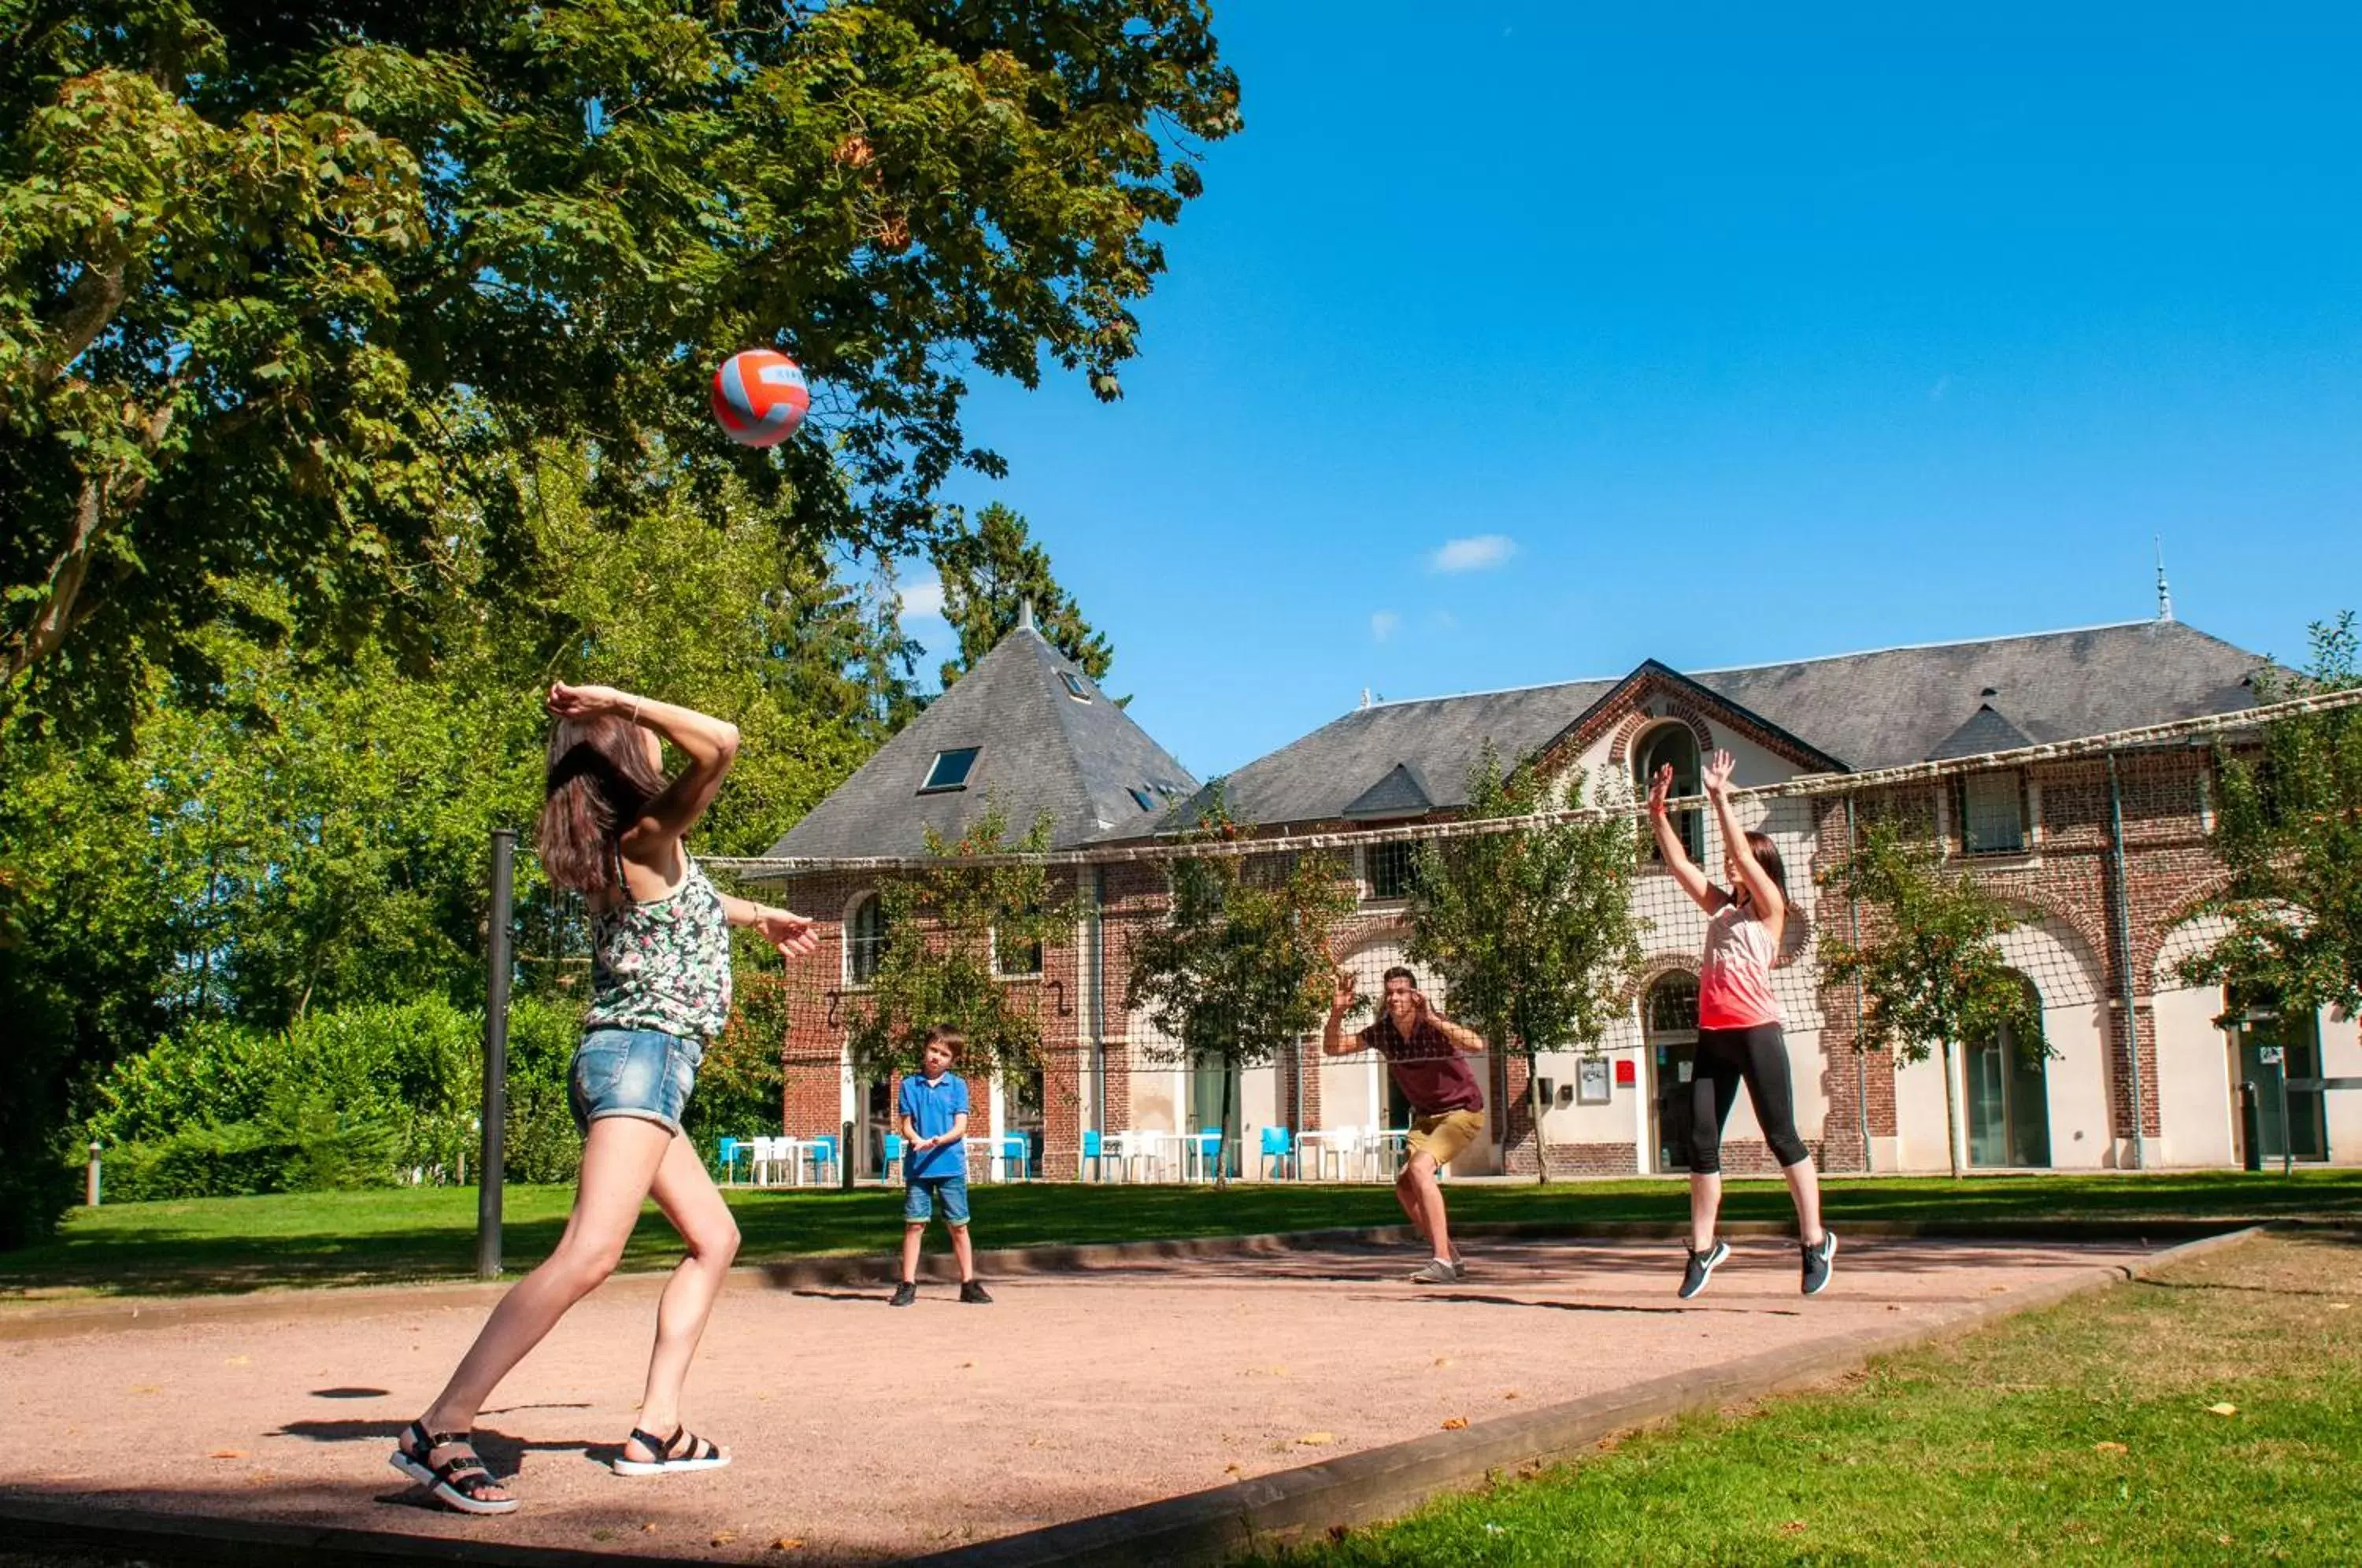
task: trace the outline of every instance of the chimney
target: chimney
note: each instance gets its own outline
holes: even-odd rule
[[[1036,626],[1032,600],[1029,596],[1021,599],[1017,628],[1023,631],[1036,631]]]

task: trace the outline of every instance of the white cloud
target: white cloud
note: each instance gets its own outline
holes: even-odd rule
[[[1928,395],[1930,401],[1939,402],[1944,400],[1949,390],[1952,379],[1948,372],[1939,376],[1930,388]]]
[[[1374,639],[1382,642],[1387,640],[1401,627],[1401,618],[1399,614],[1392,611],[1382,611],[1373,613],[1370,619],[1371,631]]]
[[[912,580],[900,586],[899,592],[901,613],[907,617],[941,619],[944,604],[944,589],[939,579],[930,577]]]
[[[1450,540],[1433,554],[1430,559],[1430,570],[1446,573],[1459,573],[1490,569],[1503,564],[1515,553],[1516,546],[1512,539],[1503,535],[1484,535],[1472,537]]]

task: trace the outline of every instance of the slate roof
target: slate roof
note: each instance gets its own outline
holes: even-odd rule
[[[1053,848],[1074,848],[1097,838],[1142,834],[1176,800],[1195,792],[1198,783],[1094,683],[1029,625],[1020,625],[770,848],[771,856],[840,858],[921,854],[927,825],[953,838],[993,800],[1004,810],[1011,837],[1022,836],[1043,812],[1053,819]],[[980,749],[964,790],[922,794],[921,790],[939,753],[970,745]],[[1072,674],[1091,697],[1087,703],[1071,696],[1062,677]],[[1142,790],[1152,803],[1146,809],[1131,794]]]
[[[2090,735],[2252,706],[2246,679],[2268,661],[2178,622],[2147,621],[2093,628],[1853,654],[1732,669],[1666,674],[1769,723],[1847,769],[1862,770]],[[1617,688],[1657,667],[1645,665],[1632,676],[1377,705],[1349,713],[1223,779],[1230,812],[1242,822],[1279,824],[1369,816],[1363,800],[1395,789],[1396,769],[1418,779],[1439,810],[1466,804],[1465,769],[1489,737],[1507,763],[1531,753],[1567,730]],[[1169,831],[1195,818],[1187,806],[1162,824]]]

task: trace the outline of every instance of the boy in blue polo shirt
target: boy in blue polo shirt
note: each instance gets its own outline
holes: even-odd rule
[[[922,1075],[904,1077],[897,1101],[900,1132],[908,1145],[903,1165],[907,1182],[900,1281],[889,1300],[896,1308],[911,1305],[916,1298],[916,1272],[924,1231],[940,1200],[961,1276],[960,1301],[986,1305],[992,1299],[974,1276],[964,1140],[970,1107],[966,1081],[950,1071],[965,1044],[963,1034],[947,1025],[932,1028],[922,1048]]]

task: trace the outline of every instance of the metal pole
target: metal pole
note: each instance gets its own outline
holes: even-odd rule
[[[1105,867],[1093,867],[1089,928],[1092,962],[1092,1117],[1093,1128],[1104,1136],[1108,1125],[1106,1114],[1106,1029],[1105,967],[1107,879]]]
[[[101,1143],[94,1140],[88,1144],[88,1160],[86,1175],[86,1204],[91,1207],[99,1207],[102,1201]]]
[[[2145,1120],[2138,1046],[2134,966],[2123,822],[2121,789],[2114,750],[2105,753],[2110,800],[2112,876],[2117,917],[2116,927],[2120,963],[2120,1001],[2123,1008],[2132,1110],[2132,1162],[2135,1169],[2145,1168]]]
[[[477,1269],[480,1277],[498,1278],[502,1269],[502,1185],[504,1170],[506,1043],[512,967],[512,911],[515,830],[494,829],[491,835],[492,865],[489,924],[487,1012],[481,1099]]]
[[[841,1140],[839,1145],[837,1165],[840,1190],[851,1191],[855,1184],[850,1154],[856,1125],[852,1120],[842,1122]]]
[[[1867,1103],[1868,1053],[1863,1036],[1865,1022],[1864,993],[1860,970],[1856,971],[1853,987],[1855,1032],[1854,1043],[1857,1059],[1858,1122],[1862,1147],[1862,1169],[1866,1175],[1874,1171]],[[1849,794],[1845,800],[1849,862],[1857,852],[1856,798]],[[1848,894],[1849,945],[1858,952],[1860,940],[1858,899]]]

